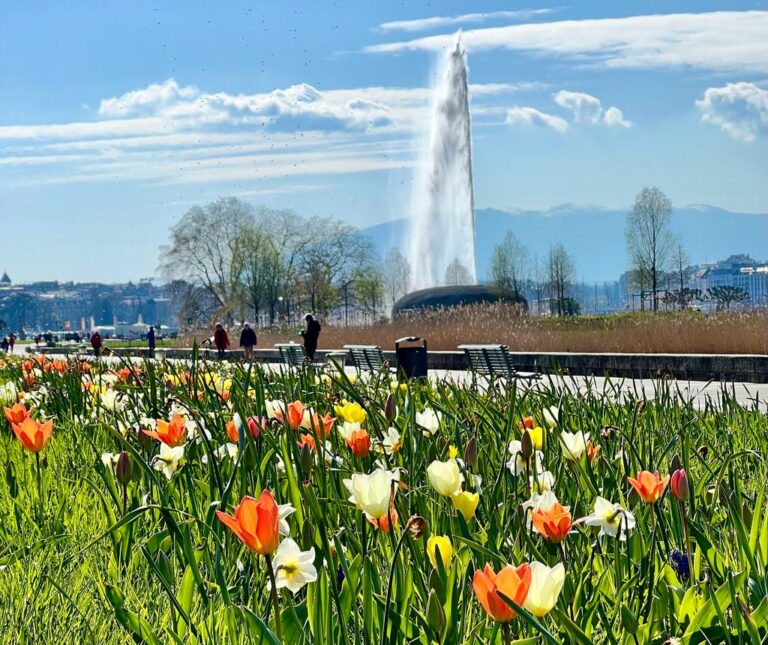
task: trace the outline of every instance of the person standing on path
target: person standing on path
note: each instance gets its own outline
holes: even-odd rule
[[[95,357],[99,357],[102,345],[102,339],[100,334],[98,331],[94,331],[90,338],[90,342],[93,349],[93,353]]]
[[[229,349],[229,340],[226,331],[221,323],[217,323],[215,328],[214,337],[214,344],[217,350],[217,355],[219,360],[224,360],[226,349]]]
[[[9,347],[10,353],[14,353],[14,346],[16,341],[16,337],[14,333],[10,333],[8,337]]]
[[[241,332],[239,345],[244,349],[244,359],[247,361],[253,361],[254,347],[257,343],[257,337],[255,331],[250,326],[246,321]]]
[[[154,327],[151,325],[147,333],[148,351],[148,358],[154,358],[155,352],[156,339]]]
[[[304,347],[306,356],[310,361],[314,361],[318,343],[318,339],[321,331],[321,327],[319,323],[310,313],[305,316],[306,325],[306,329],[301,331],[301,335],[304,339]]]

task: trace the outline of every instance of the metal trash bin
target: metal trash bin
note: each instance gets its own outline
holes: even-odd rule
[[[395,347],[398,375],[407,379],[414,378],[426,378],[428,374],[427,357],[427,341],[418,337],[405,337],[398,339],[395,343]],[[402,343],[415,343],[419,341],[423,344],[419,346],[401,346]]]

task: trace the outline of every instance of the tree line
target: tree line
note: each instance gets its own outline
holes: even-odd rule
[[[161,248],[160,273],[170,281],[182,324],[190,325],[209,322],[213,318],[246,320],[252,317],[259,323],[274,324],[282,320],[294,321],[307,310],[325,315],[340,306],[344,316],[351,310],[362,311],[373,317],[388,302],[394,302],[407,291],[410,278],[408,263],[397,249],[390,249],[383,260],[376,257],[371,241],[353,226],[333,218],[303,217],[290,210],[277,210],[253,205],[233,197],[223,197],[211,203],[189,209],[171,229],[169,243]]]

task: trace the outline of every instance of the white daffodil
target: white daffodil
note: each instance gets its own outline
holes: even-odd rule
[[[386,454],[390,456],[398,453],[402,447],[401,435],[395,427],[389,427],[387,430],[382,443],[383,448]]]
[[[415,419],[416,424],[423,428],[428,434],[433,435],[437,432],[442,418],[442,414],[428,407],[421,412],[416,412]]]
[[[0,404],[6,406],[10,406],[16,403],[18,399],[18,391],[14,382],[10,381],[1,385],[0,386]]]
[[[560,440],[563,450],[563,456],[570,461],[576,461],[580,459],[582,454],[586,451],[590,438],[589,433],[579,432],[573,433],[565,432],[560,433]]]
[[[555,480],[554,476],[549,470],[537,471],[535,478],[533,475],[529,478],[531,490],[540,493],[553,490],[555,484]]]
[[[429,482],[436,491],[440,494],[447,497],[451,497],[460,491],[464,478],[460,471],[458,463],[455,459],[451,459],[445,462],[435,460],[427,467],[427,474]]]
[[[275,573],[275,585],[277,589],[288,588],[292,593],[296,593],[307,584],[317,580],[317,571],[314,565],[315,553],[314,548],[302,552],[296,542],[290,538],[286,538],[280,544],[273,557],[273,565]]]
[[[626,531],[630,530],[635,527],[636,522],[633,513],[622,508],[620,504],[611,502],[602,497],[598,496],[595,502],[592,514],[586,518],[586,524],[590,526],[597,526],[601,528],[600,535],[608,535],[612,537],[616,537],[623,542],[626,538]]]
[[[509,443],[508,452],[512,455],[510,459],[506,464],[507,467],[513,475],[518,475],[525,474],[534,468],[533,462],[526,460],[523,456],[521,442],[518,440],[514,440]],[[542,469],[543,454],[539,451],[535,451],[533,457],[535,460],[535,467],[537,471]]]
[[[214,452],[214,456],[217,462],[221,461],[228,456],[232,461],[236,460],[239,453],[239,449],[236,443],[227,442],[217,448]],[[208,464],[208,457],[207,453],[202,455],[201,460],[203,464]]]
[[[342,482],[350,493],[349,501],[353,503],[370,517],[378,520],[387,516],[389,511],[389,503],[393,488],[392,483],[398,481],[399,475],[398,470],[392,471],[377,469],[370,474],[354,473],[350,479],[346,479]]]
[[[551,428],[555,427],[559,421],[559,416],[560,412],[558,406],[552,406],[548,408],[546,408],[542,411],[544,419],[547,425]]]
[[[280,400],[266,400],[265,403],[266,413],[268,418],[271,419],[277,418],[285,414],[286,406],[284,402]]]
[[[106,452],[101,454],[101,460],[105,467],[110,470],[114,475],[116,465],[119,459],[119,454]]]
[[[291,504],[286,504],[278,505],[279,529],[280,534],[286,537],[290,535],[290,528],[286,518],[296,512],[296,508]]]
[[[183,463],[184,455],[184,444],[173,448],[164,443],[160,443],[160,453],[153,459],[153,466],[155,470],[162,471],[166,478],[170,480],[178,468]]]
[[[558,563],[554,568],[537,561],[530,562],[531,580],[528,592],[523,607],[536,617],[543,617],[552,610],[563,587],[565,576],[565,569],[562,563]]]

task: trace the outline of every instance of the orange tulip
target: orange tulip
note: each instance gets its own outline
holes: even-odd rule
[[[534,417],[530,416],[526,417],[523,417],[523,421],[519,425],[521,430],[526,429],[533,429],[535,426],[535,422]]]
[[[20,424],[31,415],[23,403],[17,403],[10,408],[4,407],[4,411],[5,417],[10,424]]]
[[[42,366],[47,360],[47,356],[44,354],[38,354],[34,356],[35,361],[40,365]]]
[[[369,523],[378,528],[384,532],[388,532],[390,529],[390,516],[392,521],[392,525],[397,526],[399,518],[397,512],[391,505],[388,513],[379,518],[372,517],[368,517]]]
[[[326,439],[330,433],[337,419],[327,414],[322,418],[319,413],[314,413],[311,418],[311,426],[320,439]]]
[[[285,419],[282,411],[277,411],[275,414],[276,418],[286,421],[291,429],[295,430],[301,427],[306,409],[302,402],[297,400],[287,405],[287,418]]]
[[[131,372],[129,368],[121,368],[117,374],[120,381],[127,383],[131,377]]]
[[[587,457],[590,462],[594,460],[598,453],[600,449],[599,445],[597,446],[590,441],[587,443],[587,447],[586,451]]]
[[[558,543],[564,540],[571,528],[572,524],[570,512],[560,504],[556,502],[548,509],[538,509],[534,511],[531,517],[532,524],[544,539],[554,543]]]
[[[186,431],[185,423],[181,416],[177,414],[171,419],[170,423],[163,420],[157,420],[157,431],[146,430],[145,434],[162,442],[171,447],[176,447],[184,443]]]
[[[35,382],[36,378],[34,373],[32,372],[24,372],[23,374],[25,383],[29,386],[33,385]]]
[[[353,431],[347,441],[347,443],[355,456],[359,458],[364,458],[368,456],[370,449],[370,437],[367,431],[361,429]]]
[[[42,423],[28,416],[20,423],[13,423],[12,428],[17,437],[24,447],[31,452],[38,453],[44,449],[49,438],[53,428],[53,424],[52,420]]]
[[[264,555],[270,554],[278,547],[279,539],[279,516],[278,507],[270,491],[264,490],[259,500],[246,495],[235,508],[234,517],[220,511],[216,512],[217,517],[224,524],[253,552]]]
[[[34,368],[34,364],[32,360],[27,359],[23,361],[22,366],[22,370],[27,372],[32,370]]]
[[[653,503],[660,498],[669,481],[669,475],[661,479],[658,472],[654,473],[647,471],[642,471],[638,473],[637,478],[628,477],[629,482],[644,502],[649,503]]]
[[[473,589],[479,601],[490,617],[499,622],[509,622],[516,616],[516,612],[502,599],[498,592],[502,593],[520,607],[524,604],[531,582],[532,575],[530,567],[527,563],[514,567],[509,565],[500,570],[498,574],[494,572],[490,565],[486,564],[485,569],[476,571],[473,578]]]
[[[239,433],[236,424],[234,420],[229,420],[226,425],[226,432],[229,439],[231,443],[237,444],[239,440]]]
[[[317,451],[315,439],[310,435],[302,433],[300,435],[300,439],[297,443],[299,448],[303,448],[304,445],[308,445],[312,452],[316,452]]]

